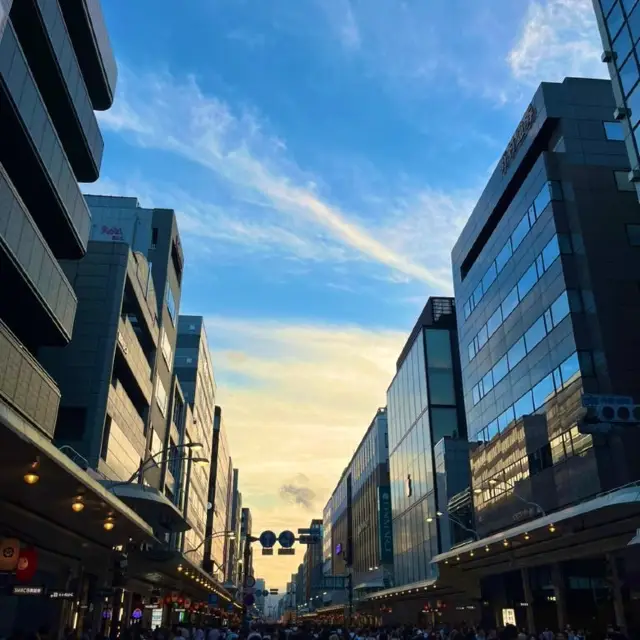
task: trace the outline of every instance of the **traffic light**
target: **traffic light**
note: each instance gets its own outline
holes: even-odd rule
[[[602,403],[587,407],[584,415],[579,424],[579,429],[581,433],[608,433],[615,427],[631,427],[640,425],[640,405],[631,403]]]

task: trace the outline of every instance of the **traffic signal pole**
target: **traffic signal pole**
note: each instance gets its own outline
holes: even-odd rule
[[[243,578],[242,582],[243,588],[242,618],[242,629],[246,637],[249,631],[249,623],[248,608],[246,602],[246,594],[248,586],[249,572],[249,567],[251,556],[251,544],[258,539],[248,534],[247,533],[243,555]]]

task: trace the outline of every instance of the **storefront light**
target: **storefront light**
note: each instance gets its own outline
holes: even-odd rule
[[[81,496],[77,496],[74,500],[71,506],[72,510],[77,513],[82,512],[85,507],[85,505]]]
[[[509,546],[509,542],[506,538],[504,541],[503,539],[503,546],[507,547]]]
[[[115,525],[115,523],[113,517],[109,517],[103,522],[103,527],[106,531],[110,531],[114,529]]]
[[[524,535],[524,538],[527,542],[530,538],[530,536],[528,532],[527,531]]]
[[[486,545],[485,547],[485,551],[488,552],[490,551],[490,549],[489,545]]]
[[[556,528],[554,524],[550,524],[549,526],[549,530],[552,534],[553,533],[556,531]]]
[[[25,483],[29,485],[35,485],[39,481],[40,477],[38,473],[40,463],[37,457],[29,466],[27,471],[23,477]]]

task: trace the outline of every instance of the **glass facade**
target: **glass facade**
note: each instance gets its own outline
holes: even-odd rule
[[[465,429],[459,418],[457,400],[459,396],[454,363],[456,350],[454,350],[455,332],[447,328],[421,327],[398,369],[395,377],[387,392],[389,432],[390,472],[393,524],[395,584],[400,585],[436,577],[436,570],[430,561],[441,549],[438,526],[435,516],[438,502],[435,474],[434,445],[444,437],[466,437]]]

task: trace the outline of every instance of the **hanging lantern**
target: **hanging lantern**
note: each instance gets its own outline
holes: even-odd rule
[[[37,569],[38,561],[37,551],[34,547],[29,547],[21,550],[18,560],[16,571],[16,580],[25,583],[30,582],[33,578]]]
[[[17,566],[20,553],[20,543],[18,539],[14,538],[5,538],[0,540],[0,571],[5,572],[13,572]]]

